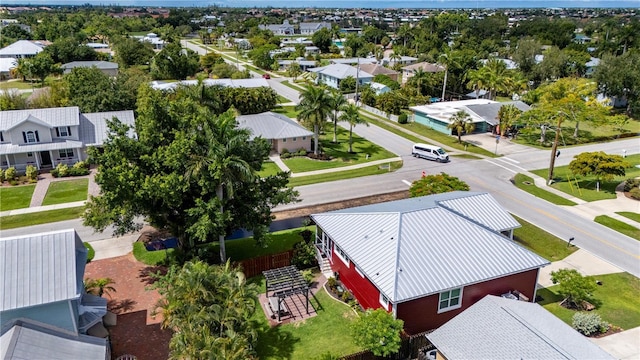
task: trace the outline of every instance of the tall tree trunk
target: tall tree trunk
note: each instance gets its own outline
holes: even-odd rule
[[[318,145],[319,129],[319,125],[315,124],[314,125],[314,155],[318,155]]]
[[[337,139],[337,109],[336,112],[334,115],[334,124],[333,139],[333,143],[337,143],[338,142]]]
[[[353,152],[352,147],[352,129],[353,127],[354,126],[350,125],[349,134],[349,153],[351,153]]]
[[[225,263],[226,261],[225,233],[222,233],[220,234],[219,235],[219,241],[220,255],[221,263]],[[224,207],[222,203],[224,198],[223,197],[223,186],[221,183],[216,189],[216,193],[217,197],[220,202],[220,210],[221,216],[224,211]]]
[[[574,131],[573,137],[576,139],[578,138],[579,132],[579,121],[576,121],[576,125]]]

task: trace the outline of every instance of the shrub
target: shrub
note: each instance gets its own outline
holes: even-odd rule
[[[398,123],[401,124],[407,124],[408,122],[408,117],[406,113],[403,113],[398,116]]]
[[[1,184],[4,180],[4,170],[2,169],[0,169],[0,182]]]
[[[87,258],[87,263],[88,263],[93,260],[93,259],[95,256],[95,251],[91,244],[87,242],[83,242],[84,245],[88,251]]]
[[[351,293],[347,290],[346,290],[342,293],[341,297],[342,301],[346,303],[351,299]]]
[[[315,247],[312,243],[308,243],[303,241],[294,245],[292,258],[291,263],[299,268],[309,268],[316,265],[317,263]]]
[[[638,179],[628,179],[625,181],[624,188],[624,192],[629,192],[633,190],[635,187],[636,189],[640,188],[640,178]]]
[[[337,286],[337,279],[335,277],[331,277],[327,280],[327,284],[330,289],[335,290]]]
[[[51,171],[51,175],[55,177],[65,177],[70,176],[69,166],[63,163],[59,163],[56,167],[56,168]]]
[[[307,284],[311,285],[315,277],[313,270],[309,269],[302,271],[302,275],[305,280],[307,283]]]
[[[303,148],[301,148],[297,151],[296,155],[299,156],[306,156],[307,154],[307,150]]]
[[[72,176],[79,176],[88,175],[90,171],[89,170],[89,164],[85,161],[77,161],[69,170],[69,175]]]
[[[392,314],[382,309],[373,310],[369,309],[357,319],[352,324],[353,339],[355,343],[371,351],[375,356],[386,356],[397,353],[400,348],[401,342],[401,333],[404,323],[401,319],[394,319]]]
[[[640,188],[634,188],[629,191],[629,194],[633,199],[640,200]]]
[[[287,148],[283,148],[281,151],[281,155],[284,154],[286,154],[290,153],[288,149]]]
[[[33,165],[29,165],[26,167],[26,171],[25,173],[27,178],[29,182],[37,182],[38,172],[38,170]]]
[[[600,333],[604,333],[609,330],[610,324],[602,320],[598,314],[596,313],[579,312],[573,315],[572,321],[572,325],[574,329],[586,336],[589,336]]]
[[[17,177],[17,172],[15,168],[16,167],[10,167],[5,171],[4,176],[4,177],[6,180],[11,182],[11,181],[16,179]]]

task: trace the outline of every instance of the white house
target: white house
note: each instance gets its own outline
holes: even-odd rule
[[[107,120],[116,117],[122,122],[131,126],[135,125],[133,110],[93,113],[81,113],[78,107],[62,107],[58,108],[15,110],[0,112],[0,168],[14,167],[23,171],[28,165],[32,165],[39,169],[55,167],[59,163],[71,164],[87,158],[87,147],[92,146],[101,146],[108,135]],[[129,136],[136,136],[133,132]]]
[[[311,35],[320,30],[324,28],[331,30],[331,24],[327,22],[321,22],[319,23],[301,23],[299,24],[300,34],[307,35]]]
[[[75,61],[61,65],[61,70],[62,68],[64,74],[70,73],[74,68],[81,67],[86,67],[88,68],[95,67],[105,74],[111,76],[117,76],[118,72],[119,65],[117,63],[105,61]]]
[[[43,50],[46,45],[43,42],[27,40],[19,40],[1,49],[0,50],[0,58],[28,58],[33,57]]]
[[[163,49],[166,44],[166,42],[160,38],[157,34],[153,33],[149,33],[145,36],[134,36],[134,38],[136,38],[143,42],[147,42],[151,44],[155,50],[159,50]]]
[[[371,82],[374,76],[373,75],[352,66],[344,64],[332,64],[322,67],[309,69],[309,71],[317,74],[317,78],[316,80],[318,84],[324,84],[335,89],[339,89],[341,81],[349,77],[352,77],[358,81],[359,85],[363,85]]]
[[[301,126],[295,121],[281,114],[270,112],[259,113],[261,114],[243,115],[237,117],[238,127],[251,130],[251,138],[257,137],[261,137],[268,140],[271,144],[274,151],[281,153],[285,149],[293,152],[302,149],[309,151],[311,150],[311,140],[314,133]]]
[[[295,31],[294,26],[290,24],[288,20],[284,20],[282,24],[277,24],[259,25],[260,30],[269,30],[275,34],[273,35],[291,35],[295,33]]]
[[[402,82],[403,86],[411,77],[413,77],[416,71],[421,70],[425,72],[432,73],[440,72],[445,71],[444,67],[440,65],[426,62],[419,62],[421,63],[416,63],[406,66],[402,68]]]

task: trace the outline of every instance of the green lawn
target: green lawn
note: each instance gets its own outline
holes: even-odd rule
[[[568,166],[560,166],[554,168],[554,182],[551,186],[566,193],[586,201],[593,201],[616,198],[615,188],[625,179],[640,176],[640,168],[634,166],[640,163],[640,154],[626,156],[626,161],[633,166],[628,168],[624,177],[617,177],[612,181],[601,181],[599,191],[596,190],[596,179],[592,176],[584,177],[578,176],[574,177]],[[548,169],[539,169],[532,172],[546,179],[548,176]]]
[[[270,327],[260,305],[256,304],[257,310],[253,317],[258,329],[258,343],[256,347],[257,354],[260,359],[282,360],[287,359],[317,359],[322,355],[329,352],[336,356],[351,354],[363,350],[354,343],[349,330],[350,325],[357,316],[349,306],[330,297],[324,290],[320,289],[316,295],[310,299],[310,303],[317,311],[317,316],[298,323],[286,324],[274,327]],[[259,284],[261,292],[265,292],[264,279],[261,277],[250,280]]]
[[[238,261],[251,258],[267,255],[281,253],[292,249],[295,243],[300,242],[302,239],[299,233],[305,228],[295,228],[276,232],[269,234],[268,239],[264,247],[256,244],[252,237],[225,241],[227,257],[234,261]],[[140,241],[134,244],[133,254],[136,259],[148,265],[156,265],[165,262],[166,256],[172,253],[174,249],[154,251],[148,251]],[[217,241],[212,243],[203,245],[202,246],[207,248],[207,252],[214,255],[219,253],[219,246]],[[315,230],[314,227],[308,227],[309,230]]]
[[[323,152],[334,158],[330,161],[323,161],[313,160],[307,157],[296,157],[283,160],[293,173],[295,173],[353,165],[378,160],[396,157],[394,154],[377,145],[372,143],[365,139],[354,134],[353,137],[353,153],[348,153],[348,130],[338,127],[338,143],[332,143],[333,132],[328,130],[324,134],[320,136],[320,141]]]
[[[640,229],[626,223],[605,215],[600,215],[595,218],[594,221],[605,226],[639,241],[640,241]]]
[[[80,179],[70,180],[51,182],[48,189],[42,205],[48,205],[72,202],[87,200],[88,184],[88,179]]]
[[[640,279],[627,273],[618,273],[614,274],[591,276],[594,281],[599,280],[603,284],[597,288],[593,295],[596,300],[592,302],[598,307],[593,311],[599,314],[602,319],[625,330],[640,326],[640,298],[638,295],[640,292]],[[560,306],[558,302],[562,301],[562,297],[557,294],[558,286],[554,286],[547,288],[538,290],[537,294],[544,299],[538,303],[569,325],[572,323],[572,316],[576,312]]]
[[[34,81],[33,84],[27,81],[18,80],[16,81],[4,81],[0,82],[0,90],[16,88],[17,89],[23,90],[27,90],[40,87],[40,82],[38,81]]]
[[[81,217],[84,211],[84,207],[72,207],[74,208],[69,208],[45,211],[33,213],[0,217],[0,230],[3,230],[42,224],[61,221],[75,219]]]
[[[261,169],[258,173],[260,177],[266,177],[271,175],[275,175],[282,170],[275,164],[276,163],[269,161],[267,161],[262,164],[262,168]]]
[[[611,125],[605,125],[595,124],[585,121],[580,122],[579,127],[579,135],[577,139],[573,137],[575,126],[575,122],[567,120],[563,122],[560,140],[561,145],[569,146],[588,143],[599,142],[617,139],[621,133],[631,133],[638,134],[640,127],[640,121],[631,119],[620,129],[618,129]],[[545,144],[540,144],[541,129],[537,127],[524,128],[518,133],[517,138],[513,140],[518,143],[538,147],[550,148],[555,138],[555,131],[549,129],[546,134]]]
[[[35,185],[25,185],[23,186],[17,186],[5,187],[7,186],[0,187],[0,211],[4,211],[23,208],[28,208],[30,204],[32,195],[35,189]]]
[[[617,214],[628,218],[632,220],[640,223],[640,213],[630,212],[616,212]]]
[[[293,119],[297,118],[298,113],[295,109],[295,106],[284,106],[278,105],[272,110],[273,112],[282,114],[288,117]]]
[[[279,105],[281,103],[288,103],[292,101],[280,95],[278,95],[278,101]]]
[[[415,136],[405,132],[393,126],[386,121],[379,120],[371,116],[362,115],[366,120],[372,124],[380,127],[388,131],[397,135],[405,138],[415,143],[428,143],[423,140]],[[361,114],[369,114],[369,113],[361,109]]]
[[[285,80],[280,83],[288,87],[297,91],[304,89],[304,86],[298,85],[294,85],[289,82],[289,80]]]
[[[526,175],[522,174],[516,174],[514,178],[514,182],[516,187],[535,196],[550,202],[557,205],[566,205],[571,206],[576,205],[576,203],[563,197],[557,195],[553,193],[547,191],[536,186],[532,178]]]
[[[290,178],[288,185],[292,187],[339,180],[387,173],[390,171],[395,171],[403,166],[403,162],[401,161],[391,162],[391,170],[386,165],[373,165],[357,169],[334,172],[323,174]]]
[[[567,242],[543,230],[514,215],[517,221],[523,226],[514,230],[514,238],[516,242],[539,255],[552,262],[564,259],[566,257],[577,250],[578,248],[574,246],[568,246]]]

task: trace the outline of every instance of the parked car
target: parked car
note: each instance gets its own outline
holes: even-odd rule
[[[270,75],[265,73],[265,74],[262,75],[262,78],[266,79],[270,79]]]
[[[415,157],[426,158],[424,159],[434,160],[438,162],[448,162],[449,158],[448,154],[440,147],[426,144],[417,143],[413,145],[412,151],[412,155]]]

